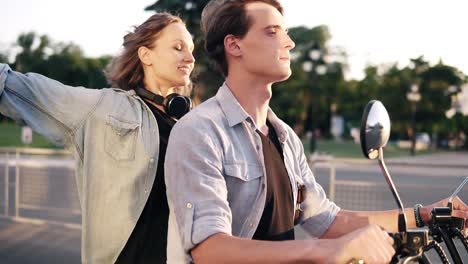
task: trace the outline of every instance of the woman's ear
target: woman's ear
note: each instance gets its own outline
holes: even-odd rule
[[[231,34],[228,34],[224,39],[224,43],[225,51],[232,56],[237,57],[241,56],[242,55],[242,51],[239,45],[239,39],[235,36]]]
[[[150,59],[151,50],[144,46],[142,46],[138,48],[138,56],[141,62],[147,66],[151,66],[152,64],[151,60]]]

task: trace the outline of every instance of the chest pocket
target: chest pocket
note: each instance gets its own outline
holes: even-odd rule
[[[119,120],[118,118],[112,116],[108,116],[106,123],[105,134],[105,144],[104,148],[106,153],[114,159],[119,161],[132,160],[135,158],[136,139],[137,139],[139,123],[135,123],[126,121]]]
[[[236,178],[244,182],[247,182],[258,178],[262,176],[263,172],[262,167],[259,165],[254,164],[250,164],[243,162],[229,163],[229,162],[224,164],[225,175]]]
[[[225,179],[228,191],[228,200],[234,212],[241,210],[237,207],[243,208],[247,204],[252,204],[254,203],[260,189],[261,180],[263,175],[263,170],[261,166],[254,164],[250,164],[243,162],[238,162],[234,163],[225,163],[224,166]]]

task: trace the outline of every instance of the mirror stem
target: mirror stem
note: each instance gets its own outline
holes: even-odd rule
[[[379,157],[378,155],[379,164],[381,168],[384,173],[387,183],[388,184],[397,203],[399,209],[398,224],[398,231],[401,232],[406,232],[406,216],[404,212],[404,207],[397,191],[394,184],[389,172],[388,171],[383,158],[383,149],[381,146],[379,149]]]

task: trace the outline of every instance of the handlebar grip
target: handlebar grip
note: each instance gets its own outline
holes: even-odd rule
[[[399,263],[399,259],[398,258],[395,254],[392,258],[392,261],[391,259],[390,264],[398,264]]]
[[[395,256],[400,254],[399,253],[401,252],[402,238],[400,233],[394,233],[388,232],[388,235],[393,238],[394,242],[393,247],[395,251]]]

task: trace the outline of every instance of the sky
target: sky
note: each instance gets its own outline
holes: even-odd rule
[[[468,75],[468,37],[466,33],[468,24],[468,1],[464,0],[356,0],[352,1],[340,0],[280,0],[285,9],[285,19],[287,26],[291,27],[300,25],[312,27],[324,24],[328,26],[332,36],[330,45],[341,47],[348,53],[348,62],[350,66],[347,78],[359,79],[363,77],[363,68],[369,64],[388,64],[397,63],[401,67],[409,65],[409,59],[424,55],[424,58],[434,64],[441,60],[446,64],[455,66]],[[72,42],[80,46],[87,56],[115,55],[119,52],[124,34],[131,30],[133,26],[143,22],[153,13],[143,11],[144,7],[152,4],[155,0],[78,0],[0,0],[2,11],[3,25],[0,29],[0,51],[10,50],[15,51],[11,47],[20,33],[31,31],[47,35],[57,42]]]

